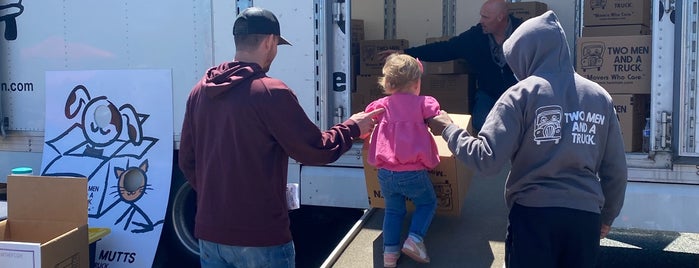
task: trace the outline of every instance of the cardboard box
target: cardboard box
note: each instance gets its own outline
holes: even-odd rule
[[[424,68],[424,74],[460,74],[469,72],[469,68],[466,61],[463,59],[458,59],[442,62],[430,62],[422,61]],[[448,36],[442,37],[432,37],[426,39],[426,44],[449,40],[452,37]]]
[[[383,89],[378,83],[379,75],[357,75],[355,78],[355,90],[351,94],[351,109],[352,114],[364,110],[368,104],[375,100],[385,96],[383,93]]]
[[[548,10],[547,4],[541,2],[533,1],[528,2],[508,2],[508,6],[510,14],[511,14],[515,17],[525,20],[540,15],[544,13]]]
[[[651,31],[649,27],[643,25],[637,24],[639,25],[626,25],[604,26],[587,26],[583,28],[582,35],[584,37],[612,36],[642,35],[650,35]]]
[[[651,1],[643,0],[584,0],[583,21],[583,26],[589,26],[612,25],[617,25],[640,24],[650,26],[651,8]]]
[[[392,40],[364,40],[360,41],[360,74],[382,74],[382,69],[385,61],[379,58],[378,53],[385,50],[403,50],[408,48],[408,40],[402,39],[396,39]]]
[[[351,48],[351,54],[354,55],[358,55],[359,53],[359,44],[362,39],[363,41],[365,37],[364,26],[364,20],[356,19],[351,19],[350,25],[351,29],[350,28]]]
[[[649,116],[650,94],[612,94],[613,103],[620,123],[624,144],[625,152],[641,152],[643,141],[642,132],[645,125],[646,118]]]
[[[386,95],[383,92],[383,87],[380,86],[378,82],[380,75],[358,75],[355,77],[356,83],[356,88],[355,93],[360,93],[367,97],[367,101],[369,102],[382,97]]]
[[[454,157],[441,136],[433,136],[438,147],[441,163],[428,173],[434,187],[437,198],[437,209],[436,213],[442,215],[459,216],[463,208],[463,203],[471,180],[473,175],[473,171],[469,169],[459,160]],[[372,166],[367,163],[368,141],[364,146],[362,150],[367,191],[369,198],[370,207],[385,208],[385,202],[382,195],[377,175],[378,169]],[[460,127],[470,127],[470,115],[450,114],[450,116]],[[414,206],[411,201],[406,201],[409,210],[414,210]]]
[[[367,100],[365,95],[360,93],[352,92],[351,95],[351,109],[350,113],[353,114],[364,111],[364,110],[368,104]]]
[[[580,75],[598,83],[612,94],[650,94],[651,64],[651,36],[636,36],[584,37],[579,38],[576,47],[576,70]]]
[[[443,75],[423,75],[421,87],[421,95],[426,95],[434,97],[440,104],[441,109],[451,113],[466,114],[470,114],[471,94],[469,88],[472,88],[474,82],[471,76],[467,74],[445,74]]]
[[[0,222],[0,267],[29,267],[33,268],[64,267],[89,267],[88,235],[87,218],[87,178],[26,176],[22,175],[16,176],[10,175],[8,179],[8,219]]]

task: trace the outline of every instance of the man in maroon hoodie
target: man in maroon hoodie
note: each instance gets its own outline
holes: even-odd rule
[[[325,164],[335,161],[352,146],[353,140],[369,133],[375,124],[371,118],[382,111],[354,114],[348,120],[322,132],[306,115],[295,95],[282,81],[266,76],[267,72],[277,53],[277,45],[290,44],[281,35],[277,17],[268,10],[252,7],[243,11],[236,19],[233,30],[236,50],[235,60],[209,69],[200,82],[194,86],[187,101],[179,152],[179,165],[188,181],[197,193],[197,211],[195,221],[195,235],[200,241],[200,259],[202,267],[295,267],[295,254],[286,199],[288,157],[305,164]]]

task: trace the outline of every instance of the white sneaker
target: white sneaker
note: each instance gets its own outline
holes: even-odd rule
[[[403,253],[407,255],[411,258],[418,262],[423,263],[429,263],[430,260],[423,242],[416,242],[409,236],[405,241],[402,250]]]

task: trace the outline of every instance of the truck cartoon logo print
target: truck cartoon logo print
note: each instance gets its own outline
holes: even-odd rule
[[[603,42],[585,42],[582,46],[582,51],[581,68],[584,72],[588,69],[597,69],[599,72],[603,64],[605,45]]]
[[[133,221],[139,228],[132,229],[131,232],[137,233],[150,231],[164,220],[153,223],[149,217],[136,203],[148,190],[152,190],[146,182],[148,161],[142,157],[159,139],[145,136],[141,127],[149,115],[137,113],[135,108],[128,103],[118,107],[105,96],[91,97],[86,86],[76,85],[67,97],[63,111],[66,118],[75,120],[72,126],[56,137],[52,138],[47,137],[46,145],[52,149],[44,152],[52,154],[51,160],[42,171],[42,175],[65,176],[79,176],[88,178],[88,216],[92,218],[100,218],[121,203],[127,204],[125,211],[113,224],[118,225],[129,212],[130,214],[123,228],[127,229],[132,222],[135,212],[139,213],[145,223]],[[129,163],[135,160],[141,160],[138,169],[130,167]],[[115,191],[108,192],[111,188]]]
[[[23,13],[24,7],[21,2],[23,0],[18,0],[4,5],[0,5],[0,22],[3,22],[5,26],[4,33],[4,38],[7,40],[15,40],[17,37],[17,23],[16,18]]]
[[[561,120],[563,115],[562,108],[557,105],[550,105],[541,107],[536,110],[534,137],[534,141],[539,145],[543,142],[548,141],[554,141],[557,145],[561,138]]]

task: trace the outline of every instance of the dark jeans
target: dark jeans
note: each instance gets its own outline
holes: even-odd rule
[[[508,268],[534,267],[539,268],[556,268],[561,267],[572,268],[581,267],[589,268],[594,267],[599,250],[599,239],[601,223],[599,214],[573,209],[554,207],[526,207],[515,203],[509,214],[509,221],[506,242],[505,262]]]
[[[473,102],[472,115],[472,125],[476,132],[480,131],[484,123],[487,116],[497,100],[480,90],[475,92],[475,101]]]

